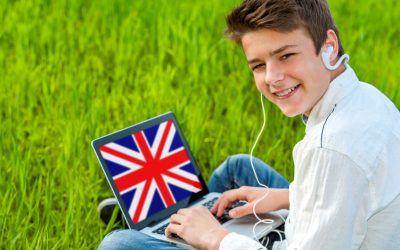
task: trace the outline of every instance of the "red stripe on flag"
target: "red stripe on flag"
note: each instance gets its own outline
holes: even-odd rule
[[[141,166],[142,166],[146,163],[141,160],[140,160],[129,155],[123,153],[119,151],[113,149],[105,145],[104,145],[99,148],[101,152],[109,153],[110,154],[116,157],[121,158],[125,160]]]
[[[136,140],[138,146],[146,161],[147,162],[149,162],[153,160],[153,156],[150,149],[148,144],[143,135],[143,132],[138,132],[134,134],[134,136]]]
[[[158,161],[160,162],[158,163],[161,168],[165,170],[175,167],[188,161],[189,161],[189,158],[185,150],[186,149],[183,149],[170,155]]]
[[[165,202],[166,207],[168,207],[172,206],[175,202],[173,197],[172,196],[171,192],[167,186],[164,179],[159,175],[158,174],[155,178],[157,184],[160,191],[160,193],[164,202]]]
[[[142,212],[144,204],[147,198],[147,197],[151,182],[151,180],[148,180],[145,184],[145,185],[141,194],[134,194],[137,195],[141,195],[140,200],[139,200],[137,209],[135,211],[133,219],[133,223],[135,223],[135,224],[139,221],[140,215]]]
[[[167,139],[172,123],[172,121],[170,120],[168,120],[165,128],[163,132],[161,140],[159,144],[155,158],[156,159],[160,159],[161,153],[163,150],[165,146],[165,143]]]
[[[201,190],[202,188],[202,187],[199,181],[195,181],[182,176],[169,171],[168,171],[164,173],[164,174],[170,177],[185,183],[190,185],[196,188]]]
[[[151,169],[145,167],[138,170],[129,173],[120,177],[114,179],[117,189],[121,192],[140,183],[141,182],[146,180],[150,177],[151,179]]]

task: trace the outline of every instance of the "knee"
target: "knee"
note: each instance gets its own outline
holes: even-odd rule
[[[116,230],[111,232],[103,239],[98,248],[99,249],[111,249],[116,250],[116,249],[120,250],[125,249],[136,249],[138,248],[134,246],[136,245],[144,242],[140,239],[144,237],[139,231],[133,230],[125,229],[127,230]]]
[[[227,158],[228,164],[230,166],[236,168],[241,166],[246,165],[250,162],[250,155],[246,154],[234,154],[236,155],[232,155]]]
[[[238,177],[242,174],[243,164],[249,161],[249,156],[242,154],[233,155],[228,157],[212,174],[208,184],[209,190],[213,192],[219,192],[221,193],[225,191],[230,189],[235,188],[235,184]]]
[[[250,156],[246,154],[236,154],[228,157],[227,158],[224,162],[217,170],[218,172],[218,170],[222,172],[235,173],[241,168],[246,165],[250,162]]]
[[[228,156],[222,164],[218,166],[218,168],[214,171],[213,176],[218,177],[226,178],[228,177],[232,177],[233,174],[237,174],[238,168],[248,163],[250,158],[250,156],[245,154],[238,154],[234,155]]]

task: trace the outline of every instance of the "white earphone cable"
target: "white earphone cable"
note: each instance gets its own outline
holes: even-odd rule
[[[253,236],[257,241],[256,227],[261,223],[265,224],[270,225],[274,223],[274,219],[262,219],[257,215],[256,211],[256,207],[259,203],[260,202],[268,196],[270,192],[270,188],[266,185],[260,182],[256,172],[255,169],[253,162],[253,152],[264,130],[266,122],[266,117],[265,110],[262,92],[260,95],[260,99],[262,108],[263,116],[263,124],[250,151],[250,161],[253,172],[255,177],[258,184],[259,185],[266,188],[266,193],[254,203],[252,211],[255,217],[257,218],[258,222],[256,222],[253,226]],[[276,230],[272,230],[278,233],[281,240],[282,241],[281,231]],[[276,214],[282,219],[285,223],[285,219],[280,214]]]

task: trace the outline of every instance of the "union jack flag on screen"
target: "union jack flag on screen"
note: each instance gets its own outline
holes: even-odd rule
[[[167,121],[104,145],[100,147],[100,151],[112,176],[116,186],[128,210],[133,223],[135,224],[189,196],[202,190],[202,187],[186,150],[183,145],[182,141],[177,132],[172,120]]]

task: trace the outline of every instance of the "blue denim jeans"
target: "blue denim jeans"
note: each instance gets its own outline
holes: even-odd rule
[[[223,192],[230,189],[238,188],[242,186],[259,186],[254,176],[250,161],[249,155],[240,154],[228,157],[213,173],[209,181],[208,186],[210,192]],[[100,244],[99,249],[154,249],[160,249],[173,250],[182,249],[166,241],[161,241],[134,230],[125,229],[127,230],[116,230],[107,235]],[[269,166],[257,158],[253,157],[253,164],[258,177],[261,183],[273,188],[289,188],[289,182]]]

